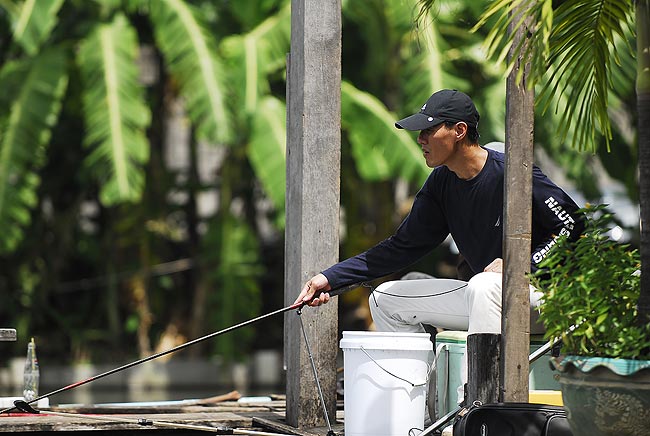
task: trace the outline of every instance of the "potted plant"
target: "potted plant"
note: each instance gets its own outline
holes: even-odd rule
[[[638,323],[636,305],[640,292],[640,257],[638,251],[619,243],[606,236],[614,217],[602,206],[583,208],[587,222],[585,232],[575,241],[561,239],[531,278],[531,283],[546,294],[541,309],[541,318],[545,325],[547,339],[561,338],[563,343],[560,357],[550,361],[558,372],[564,403],[574,436],[625,435],[650,435],[650,352],[650,325]]]

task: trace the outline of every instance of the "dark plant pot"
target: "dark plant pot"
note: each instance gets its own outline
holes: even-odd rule
[[[577,356],[567,356],[561,359],[551,359],[552,364],[558,371],[563,400],[569,422],[574,436],[635,436],[650,435],[650,365],[650,361],[644,361],[620,359],[611,359]]]

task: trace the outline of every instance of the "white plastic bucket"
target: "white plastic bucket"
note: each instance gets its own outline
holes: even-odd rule
[[[433,346],[428,333],[412,333],[345,331],[339,347],[344,351],[344,428],[346,436],[408,436],[411,429],[424,429],[426,386]]]

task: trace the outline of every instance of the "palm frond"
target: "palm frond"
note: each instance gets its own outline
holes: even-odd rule
[[[274,15],[269,17],[248,33],[227,38],[221,43],[220,48],[224,55],[232,80],[242,84],[234,88],[243,91],[239,98],[244,104],[245,114],[250,115],[255,112],[259,97],[269,93],[268,75],[284,69],[286,65],[286,55],[290,48],[290,1]]]
[[[389,178],[398,176],[422,184],[430,172],[422,157],[421,151],[411,136],[405,131],[396,129],[394,125],[396,117],[387,110],[383,104],[370,94],[360,91],[348,82],[342,82],[342,113],[343,127],[346,131],[351,144],[356,166],[363,178],[367,180],[385,180]]]
[[[85,165],[95,173],[102,186],[100,197],[103,204],[110,205],[125,201],[135,201],[140,198],[144,184],[144,174],[142,166],[149,159],[149,146],[144,133],[150,121],[150,112],[143,99],[143,90],[138,82],[138,72],[136,64],[137,46],[136,34],[123,15],[117,15],[112,23],[99,25],[80,46],[78,60],[84,81],[84,92],[83,99],[86,117],[86,129],[85,144],[93,150],[86,160]]]
[[[605,139],[608,151],[612,136],[608,110],[608,95],[612,86],[612,69],[617,67],[620,63],[617,43],[622,39],[626,40],[631,31],[632,9],[628,2],[608,0],[581,2],[580,14],[563,3],[556,11],[556,19],[549,43],[548,72],[548,81],[540,93],[540,97],[547,100],[555,96],[553,90],[559,88],[573,104],[565,108],[556,105],[556,111],[566,111],[559,133],[564,137],[568,133],[567,125],[574,123],[578,126],[571,140],[573,146],[581,150],[590,150],[595,151],[597,130]],[[627,9],[624,3],[628,3]]]
[[[284,103],[274,97],[266,97],[259,102],[258,115],[252,119],[252,133],[247,152],[248,157],[257,177],[260,181],[264,190],[279,212],[283,212],[284,208],[286,184],[286,109]]]
[[[150,17],[154,28],[155,38],[173,78],[179,85],[181,95],[186,99],[189,116],[196,127],[197,138],[211,142],[229,143],[233,135],[230,115],[227,108],[228,97],[225,74],[221,65],[209,33],[196,10],[187,2],[178,0],[152,1]]]
[[[483,45],[485,32],[472,32],[469,27],[465,28],[457,24],[461,22],[474,23],[486,7],[487,1],[461,2],[450,0],[409,0],[420,7],[420,12],[417,18],[417,33],[406,33],[401,56],[404,67],[400,69],[404,94],[403,111],[397,115],[406,115],[418,111],[421,106],[433,92],[444,88],[459,89],[471,94],[481,114],[481,136],[493,140],[503,140],[503,112],[500,108],[504,100],[503,79],[504,65],[486,60]],[[471,70],[475,71],[470,81],[466,72]]]
[[[412,32],[406,33],[412,40],[407,42],[405,50],[410,50],[404,54],[405,62],[405,76],[404,87],[406,94],[406,106],[410,109],[417,108],[434,92],[443,88],[443,55],[442,50],[445,44],[440,35],[438,26],[439,21],[433,17],[431,10],[418,16],[417,31],[416,35]]]
[[[486,42],[493,56],[499,46],[507,48],[512,45],[512,35],[507,30],[513,19],[510,13],[523,6],[526,11],[525,17],[532,17],[533,26],[529,29],[528,45],[521,44],[513,49],[509,69],[518,56],[530,60],[531,66],[527,84],[532,87],[542,83],[538,101],[544,111],[554,104],[556,112],[563,114],[559,128],[559,133],[563,140],[573,131],[570,141],[574,147],[580,150],[596,150],[597,131],[604,137],[608,149],[612,135],[610,122],[607,111],[608,95],[612,87],[612,69],[620,64],[620,40],[626,40],[632,31],[632,3],[628,0],[569,0],[561,3],[553,10],[551,0],[538,1],[524,0],[499,0],[487,11],[480,24],[484,26],[489,16],[501,14],[496,24],[492,29]],[[525,24],[522,19],[513,24],[515,29]],[[560,94],[565,95],[566,99],[560,100],[556,97]],[[567,105],[561,105],[559,101],[567,101]],[[631,47],[621,49],[632,51]]]
[[[46,39],[57,22],[57,14],[64,0],[26,0],[16,7],[9,9],[13,31],[13,39],[24,49],[27,54],[32,55],[36,54],[42,42]]]
[[[3,230],[0,237],[0,252],[11,252],[22,239],[24,228],[30,223],[30,211],[37,203],[36,191],[40,183],[37,171],[44,164],[46,147],[51,135],[51,129],[57,120],[61,105],[61,101],[67,85],[66,56],[62,50],[48,50],[36,58],[6,63],[0,72],[0,88],[5,90],[0,97],[0,226]]]

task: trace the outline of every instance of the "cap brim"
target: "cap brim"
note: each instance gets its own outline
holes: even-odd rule
[[[413,131],[422,130],[441,124],[444,120],[432,117],[428,115],[421,113],[417,113],[396,122],[395,125],[398,129],[402,129],[409,130]]]

